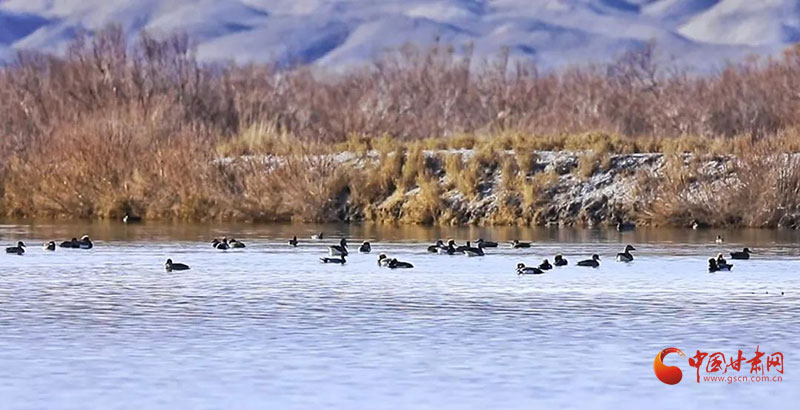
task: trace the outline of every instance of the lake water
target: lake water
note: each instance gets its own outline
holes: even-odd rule
[[[793,232],[757,231],[721,232],[728,238],[724,246],[712,243],[717,231],[640,230],[625,234],[602,230],[556,230],[358,226],[159,225],[8,223],[0,226],[0,239],[6,247],[21,239],[30,246],[25,256],[0,255],[0,409],[274,408],[279,409],[413,409],[648,408],[795,408],[800,397],[800,236]],[[783,352],[786,367],[780,383],[697,383],[695,370],[674,353],[665,362],[683,369],[683,382],[671,387],[654,377],[653,358],[662,348],[678,347],[691,357],[698,350],[734,354],[740,349],[749,360],[758,346],[763,353]],[[436,238],[474,239],[478,237],[503,241],[515,238],[537,241],[531,250],[511,250],[505,245],[482,258],[426,254],[425,247]],[[572,263],[598,252],[603,259],[600,269],[565,267],[543,275],[517,277],[515,263],[535,264],[560,252]],[[316,260],[342,235],[355,244],[364,237],[374,242],[372,255],[353,255],[345,266],[323,265]],[[745,247],[754,249],[753,261],[735,261],[734,272],[708,274],[706,260],[718,252]],[[63,240],[87,233],[95,239],[95,250],[41,250],[44,240]],[[380,251],[417,265],[415,269],[390,271],[375,264]],[[212,249],[209,240],[225,235],[246,241],[247,249],[223,252]],[[332,240],[305,242],[293,250],[284,244],[294,233],[304,239],[322,229]],[[612,257],[628,243],[638,247],[632,264],[615,263]],[[192,266],[188,272],[164,273],[163,264],[167,257]],[[748,364],[737,375],[749,375]]]

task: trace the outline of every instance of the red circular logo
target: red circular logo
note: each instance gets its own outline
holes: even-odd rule
[[[659,380],[666,384],[674,385],[680,382],[682,378],[682,371],[676,366],[668,366],[663,363],[664,358],[671,353],[679,353],[681,356],[686,357],[684,353],[678,348],[671,347],[662,350],[656,355],[653,366],[655,374]]]

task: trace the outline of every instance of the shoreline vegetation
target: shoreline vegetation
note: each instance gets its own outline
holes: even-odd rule
[[[482,63],[474,62],[468,47],[457,52],[443,44],[423,50],[408,46],[384,54],[369,65],[342,73],[323,72],[308,67],[278,68],[268,65],[207,64],[196,61],[187,36],[154,37],[144,33],[131,45],[119,27],[111,26],[88,38],[79,36],[62,56],[22,52],[15,62],[0,68],[0,215],[21,218],[117,219],[128,213],[149,219],[397,223],[420,224],[614,225],[619,220],[643,225],[688,227],[695,223],[723,227],[799,228],[800,222],[800,114],[800,46],[789,49],[780,57],[732,64],[713,74],[692,74],[661,64],[653,45],[620,56],[610,64],[578,66],[546,73],[529,64],[513,64],[504,53]]]

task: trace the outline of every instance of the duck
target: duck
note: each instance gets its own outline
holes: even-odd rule
[[[438,253],[441,254],[453,255],[458,252],[457,251],[455,247],[455,243],[453,240],[449,240],[446,246],[442,248],[439,249]]]
[[[55,251],[56,249],[56,244],[54,241],[50,241],[48,242],[43,244],[43,249],[47,251]]]
[[[533,267],[526,267],[524,263],[518,263],[517,266],[517,274],[520,275],[531,275],[542,274],[545,272],[539,268]]]
[[[514,239],[511,243],[511,247],[514,249],[528,248],[532,247],[530,242],[519,242],[521,241]]]
[[[165,268],[167,272],[178,271],[183,271],[188,270],[191,268],[187,265],[182,263],[173,263],[172,259],[167,259],[165,264]]]
[[[562,266],[566,266],[568,265],[568,261],[560,254],[557,254],[554,258],[554,265],[559,267]]]
[[[455,247],[456,252],[461,253],[465,252],[465,250],[471,247],[471,245],[470,241],[468,241],[464,244],[466,245],[459,245]],[[453,243],[454,247],[456,245],[454,241]]]
[[[138,216],[132,216],[127,213],[123,216],[122,221],[123,223],[128,224],[134,223],[138,223],[142,222],[142,217]]]
[[[636,224],[631,222],[625,222],[619,219],[616,225],[616,230],[619,232],[625,232],[634,231],[636,228]]]
[[[742,248],[744,249],[740,252],[731,252],[730,254],[732,259],[737,260],[746,260],[750,259],[750,255],[751,251],[747,248]]]
[[[723,264],[725,265],[719,265],[717,260],[713,258],[708,259],[709,267],[708,269],[710,273],[712,273],[722,271],[731,271],[733,265]]]
[[[482,238],[479,238],[476,242],[477,246],[480,248],[497,248],[498,246],[498,242],[486,241]]]
[[[25,253],[25,249],[26,245],[21,241],[18,241],[16,246],[8,247],[6,249],[6,253],[11,254],[22,255]]]
[[[715,238],[715,243],[720,244],[724,243],[724,239],[721,235],[717,235],[716,240]]]
[[[469,246],[470,242],[467,242],[467,246],[463,251],[465,255],[469,257],[479,256],[483,256],[486,254],[485,253],[483,249],[484,248],[478,247]]]
[[[246,246],[244,243],[233,238],[231,238],[228,242],[230,247],[238,249],[245,248]]]
[[[71,240],[62,242],[59,246],[59,247],[66,248],[80,248],[79,243],[77,238],[73,237]]]
[[[552,264],[547,260],[549,259],[544,259],[542,263],[539,265],[539,269],[543,270],[544,271],[549,270],[553,268]]]
[[[699,221],[695,219],[696,220],[693,220],[691,224],[691,228],[694,230],[698,230],[707,229],[710,227],[707,223]]]
[[[326,257],[320,258],[320,262],[328,264],[329,263],[338,264],[342,264],[342,265],[346,263],[346,256],[342,255],[338,258],[330,257]]]
[[[339,243],[339,245],[335,245],[329,246],[329,256],[346,256],[349,254],[347,248],[347,242],[345,238],[342,238]]]
[[[393,258],[387,264],[388,268],[393,269],[409,269],[414,267],[413,264],[406,262],[399,261],[395,258]]]
[[[378,256],[377,263],[377,264],[379,267],[388,266],[390,260],[387,256],[386,254],[382,253]]]
[[[227,238],[223,238],[220,242],[220,240],[215,238],[212,242],[212,246],[216,249],[223,250],[227,250],[231,247],[228,243]]]
[[[81,249],[91,249],[93,248],[93,244],[88,235],[84,235],[78,243],[78,247]]]
[[[323,240],[324,238],[324,234],[323,232],[319,232],[318,234],[311,235],[311,239],[314,240]]]
[[[292,239],[288,241],[288,244],[293,247],[297,247],[299,242],[298,243],[297,236],[293,236],[293,238]]]
[[[716,262],[719,267],[723,267],[728,265],[727,261],[724,258],[722,253],[718,253],[717,255]]]
[[[591,267],[596,268],[600,266],[600,259],[599,255],[595,254],[593,254],[591,259],[580,261],[577,264],[577,266],[587,267]]]
[[[634,259],[633,255],[629,252],[636,250],[632,245],[627,245],[624,251],[620,253],[618,253],[616,257],[616,261],[621,262],[625,262],[625,263],[633,261]]]
[[[444,248],[445,246],[442,240],[437,240],[435,244],[433,245],[428,246],[427,251],[430,253],[439,253],[440,249]]]
[[[370,242],[366,241],[364,241],[359,248],[359,252],[364,253],[370,253],[371,251],[371,246]]]

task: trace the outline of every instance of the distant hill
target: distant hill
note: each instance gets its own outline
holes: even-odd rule
[[[579,62],[607,60],[628,49],[655,39],[663,55],[682,65],[701,71],[713,69],[730,60],[739,60],[750,54],[771,55],[800,40],[800,1],[792,0],[317,0],[0,0],[0,60],[9,60],[17,49],[59,51],[79,31],[92,31],[111,23],[118,23],[132,35],[143,29],[164,33],[179,31],[187,32],[196,43],[199,57],[206,60],[231,59],[241,62],[260,61],[298,62],[338,68],[364,62],[385,50],[410,42],[423,45],[438,40],[456,45],[473,44],[478,56],[492,56],[508,46],[514,58],[533,60],[543,67],[557,67]]]

